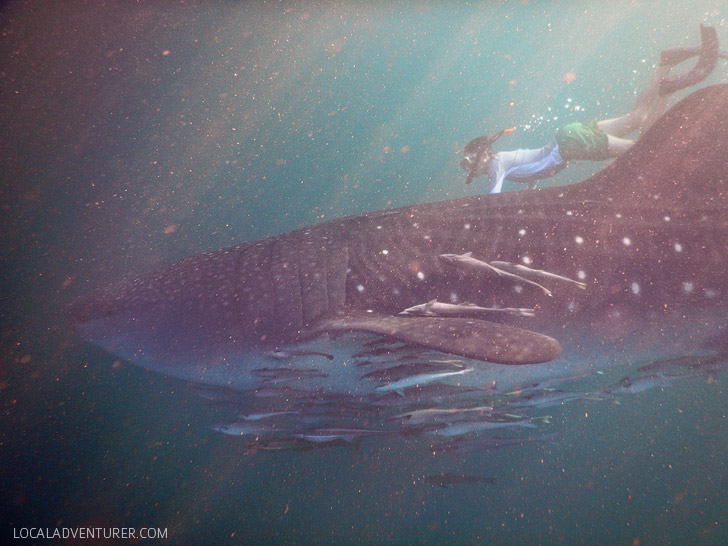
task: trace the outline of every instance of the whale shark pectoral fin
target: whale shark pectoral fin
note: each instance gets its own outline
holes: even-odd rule
[[[541,363],[553,360],[561,354],[561,346],[556,340],[548,336],[516,327],[487,321],[459,318],[401,317],[370,314],[346,314],[324,320],[315,329],[314,333],[355,332],[369,333],[387,337],[450,354],[501,364],[517,365]]]

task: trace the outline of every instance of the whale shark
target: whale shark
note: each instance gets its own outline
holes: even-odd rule
[[[440,382],[470,392],[493,388],[502,393],[549,378],[585,375],[639,363],[722,354],[728,344],[728,85],[715,85],[695,91],[666,112],[627,152],[587,180],[573,185],[468,197],[361,214],[324,222],[261,240],[196,255],[83,296],[69,307],[69,314],[80,337],[133,364],[189,381],[234,390],[243,399],[264,393],[275,401],[261,411],[290,412],[283,400],[352,400],[381,407],[389,399],[398,413],[409,408],[401,397],[411,395],[413,404],[442,404],[446,389],[422,389],[405,378],[391,386],[361,379],[366,373],[408,361],[456,360],[467,374],[443,374]],[[409,316],[403,311],[435,300],[446,303],[533,310],[527,315],[497,313],[482,317],[441,315]],[[461,256],[484,263],[507,264],[513,273],[501,276],[485,267],[462,267],[442,255]],[[536,271],[542,273],[535,287],[518,276]],[[252,371],[278,368],[287,372],[265,377]]]

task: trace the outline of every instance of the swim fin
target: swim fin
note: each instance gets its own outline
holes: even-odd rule
[[[682,47],[666,49],[661,51],[660,60],[660,66],[669,66],[671,67],[681,63],[688,59],[698,55],[702,52],[702,46],[690,46],[688,47]]]
[[[661,50],[660,66],[674,66],[700,54],[702,51],[702,46],[691,46],[687,47],[673,48]],[[722,59],[728,59],[728,51],[720,51],[718,57]]]
[[[720,55],[718,38],[714,27],[701,24],[701,43],[700,52],[698,61],[696,65],[692,70],[685,74],[674,76],[667,76],[661,81],[659,91],[660,95],[666,95],[701,82],[712,72],[716,65]],[[689,58],[688,52],[691,48],[685,48],[683,53],[684,59]],[[681,55],[673,50],[672,57],[676,59]]]

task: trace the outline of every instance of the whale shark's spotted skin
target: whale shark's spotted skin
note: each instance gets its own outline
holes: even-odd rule
[[[487,393],[505,392],[536,381],[604,371],[633,364],[710,355],[711,363],[720,362],[728,342],[728,85],[702,89],[680,102],[650,129],[630,151],[588,180],[574,186],[473,197],[370,213],[327,222],[263,240],[194,256],[81,299],[69,310],[82,337],[131,362],[194,382],[232,389],[235,404],[266,400],[260,411],[285,412],[286,426],[271,427],[271,435],[304,427],[317,416],[323,426],[331,424],[330,405],[358,404],[357,417],[345,416],[339,426],[387,426],[387,411],[417,406],[463,405]],[[400,365],[408,360],[426,362],[454,358],[466,373],[424,378],[421,386],[393,387],[361,378],[374,370]],[[553,296],[517,279],[451,265],[440,256],[469,254],[478,261],[518,264],[576,281],[570,285],[553,278],[538,279]],[[435,300],[452,304],[533,309],[535,317],[499,315],[489,319],[428,316],[397,317],[403,310]]]

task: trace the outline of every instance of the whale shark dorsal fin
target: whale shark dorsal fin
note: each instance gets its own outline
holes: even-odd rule
[[[313,335],[326,333],[349,332],[358,332],[374,334],[417,345],[446,353],[488,362],[515,365],[532,364],[545,362],[555,359],[561,352],[561,347],[556,340],[546,335],[516,327],[482,320],[442,317],[408,317],[386,316],[369,313],[350,313],[323,320],[308,334]]]
[[[627,205],[640,208],[661,209],[674,206],[685,210],[706,205],[714,208],[728,199],[728,178],[723,174],[728,153],[728,84],[719,84],[700,89],[681,100],[654,123],[631,148],[609,165],[585,181],[554,193],[581,202],[610,203],[614,206]]]

